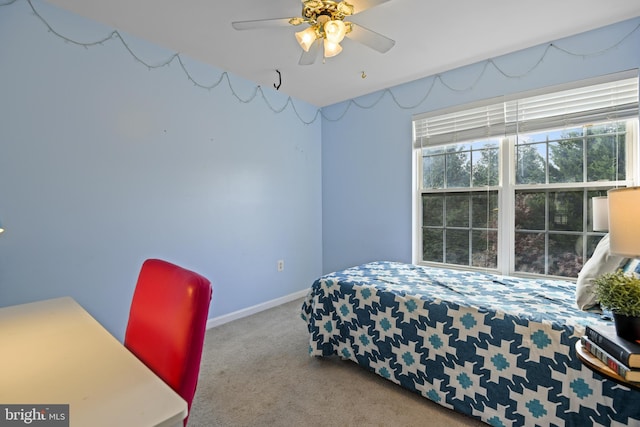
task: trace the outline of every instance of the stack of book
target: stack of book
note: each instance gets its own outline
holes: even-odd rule
[[[622,338],[617,335],[614,327],[602,326],[587,326],[585,334],[581,339],[584,348],[604,363],[616,373],[627,381],[636,382],[640,382],[640,343]]]

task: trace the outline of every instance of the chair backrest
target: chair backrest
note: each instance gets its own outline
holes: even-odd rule
[[[162,260],[150,259],[143,263],[133,295],[125,336],[124,345],[163,380],[187,402],[189,410],[195,393],[199,371],[210,302],[212,295],[212,288],[209,280],[198,274]],[[188,417],[183,421],[186,426]]]

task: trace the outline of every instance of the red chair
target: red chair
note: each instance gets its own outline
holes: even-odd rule
[[[210,281],[199,274],[161,260],[149,259],[143,263],[133,296],[125,336],[124,345],[163,380],[187,402],[189,410],[196,390],[209,308],[212,292]],[[188,414],[184,421],[186,427]]]

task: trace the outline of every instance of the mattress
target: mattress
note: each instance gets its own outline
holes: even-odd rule
[[[640,425],[640,393],[601,377],[582,364],[575,354],[575,344],[584,333],[586,325],[611,324],[599,314],[579,310],[575,304],[575,282],[511,277],[480,272],[421,266],[394,262],[373,262],[322,276],[314,281],[303,303],[302,314],[309,330],[309,355],[316,357],[336,356],[350,360],[375,373],[444,406],[477,418],[493,426],[531,426]]]

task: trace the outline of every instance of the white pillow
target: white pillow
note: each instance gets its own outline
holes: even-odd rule
[[[595,293],[594,279],[603,274],[615,272],[625,262],[626,258],[616,255],[611,254],[609,250],[609,234],[606,234],[599,242],[591,258],[585,263],[578,276],[576,286],[576,303],[581,310],[588,310],[597,306],[598,302]]]

